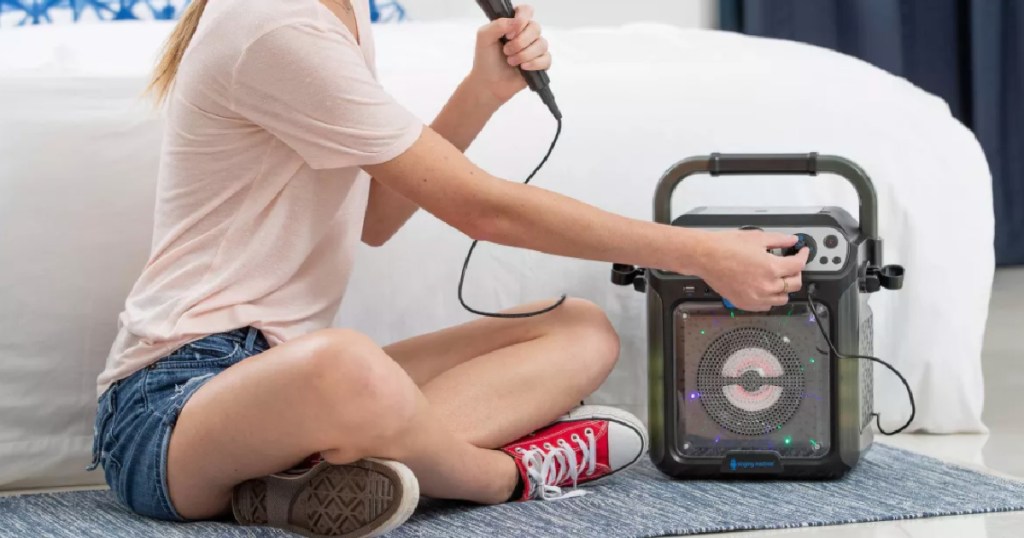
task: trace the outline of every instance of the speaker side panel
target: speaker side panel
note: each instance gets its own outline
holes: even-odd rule
[[[648,415],[650,442],[650,458],[657,467],[667,474],[673,474],[670,467],[671,459],[666,456],[670,453],[668,445],[674,437],[674,432],[666,432],[666,423],[672,423],[667,419],[668,411],[665,405],[667,389],[666,382],[670,382],[672,375],[665,375],[666,360],[664,342],[664,331],[665,317],[663,311],[662,298],[649,280],[646,296],[647,300],[648,347],[648,392],[649,400]]]
[[[859,460],[864,446],[863,434],[866,430],[870,435],[870,427],[864,428],[863,423],[864,396],[862,389],[863,361],[850,358],[842,359],[837,358],[836,394],[837,406],[835,412],[841,461],[852,468]],[[860,354],[862,341],[861,334],[861,298],[856,280],[843,293],[838,302],[839,311],[837,315],[840,319],[859,320],[855,323],[838,324],[834,343],[840,352],[847,356]]]

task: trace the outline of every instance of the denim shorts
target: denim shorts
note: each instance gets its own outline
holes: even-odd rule
[[[215,334],[187,344],[154,364],[115,383],[100,397],[94,432],[93,462],[89,470],[102,466],[106,481],[119,501],[137,514],[161,520],[183,521],[170,502],[167,477],[167,459],[170,437],[181,410],[192,395],[213,377],[240,361],[263,352],[269,348],[267,341],[257,329],[249,327],[225,333]]]

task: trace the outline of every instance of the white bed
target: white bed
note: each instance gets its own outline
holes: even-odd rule
[[[905,290],[875,295],[877,353],[904,371],[919,401],[915,430],[934,432],[983,431],[980,354],[994,264],[990,177],[984,157],[972,134],[951,117],[943,101],[859,61],[810,46],[707,31],[687,31],[660,25],[637,25],[614,29],[548,30],[556,55],[552,84],[565,115],[564,138],[536,184],[632,217],[650,219],[653,188],[663,170],[683,157],[712,152],[819,152],[841,154],[858,162],[873,176],[881,202],[880,222],[888,260],[908,267]],[[123,299],[148,253],[160,120],[139,98],[148,67],[168,25],[127,24],[0,31],[0,388],[0,487],[85,484],[102,478],[80,472],[88,462],[94,406],[94,377],[101,370]],[[384,248],[363,250],[339,320],[383,343],[470,319],[456,301],[455,286],[468,239],[423,213]],[[476,307],[497,308],[565,293],[595,301],[607,310],[623,340],[621,363],[593,401],[619,405],[646,417],[646,372],[642,296],[610,284],[608,265],[551,257],[488,245],[479,250],[470,272],[466,295]],[[400,101],[429,120],[470,65],[475,21],[378,27],[380,76]],[[695,205],[811,204],[840,203],[856,214],[853,190],[836,178],[693,180],[678,193],[677,213]],[[500,113],[470,151],[471,158],[495,174],[519,180],[539,158],[553,133],[554,123],[532,95],[522,95]],[[876,404],[889,428],[902,422],[908,409],[901,384],[876,368]]]

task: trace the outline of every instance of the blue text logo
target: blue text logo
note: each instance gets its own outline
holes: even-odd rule
[[[769,469],[777,467],[775,461],[738,461],[734,458],[732,458],[729,463],[730,470],[735,471],[739,469],[741,470],[762,469]]]

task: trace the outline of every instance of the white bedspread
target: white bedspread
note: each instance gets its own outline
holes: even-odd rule
[[[907,266],[906,288],[874,295],[877,353],[896,364],[912,383],[919,406],[915,429],[935,432],[980,431],[983,396],[980,355],[994,263],[990,175],[979,145],[939,99],[859,61],[810,46],[707,31],[685,31],[666,26],[645,26],[548,32],[556,57],[551,79],[566,120],[563,139],[536,184],[632,217],[650,219],[653,188],[664,169],[683,157],[714,152],[817,152],[841,154],[858,162],[872,175],[880,197],[880,223],[888,261]],[[119,24],[0,31],[0,394],[0,487],[101,482],[100,474],[83,475],[91,443],[95,375],[101,370],[123,300],[148,253],[160,121],[139,98],[147,71],[167,25]],[[459,308],[454,291],[468,239],[426,214],[419,214],[387,247],[363,251],[339,320],[384,343],[471,319]],[[564,259],[489,245],[480,248],[470,272],[466,295],[475,307],[498,308],[565,293],[591,300],[605,307],[623,340],[621,363],[592,402],[620,405],[646,417],[646,368],[642,295],[609,284],[609,265]],[[377,29],[381,78],[399,99],[428,121],[469,67],[476,21],[464,23],[385,26]],[[853,190],[836,178],[706,179],[689,181],[678,195],[677,213],[695,205],[789,205],[839,203],[857,215]],[[468,154],[494,174],[520,180],[543,154],[555,125],[534,96],[525,93],[499,113]],[[881,368],[876,369],[877,406],[888,428],[900,424],[909,410],[901,385]]]

